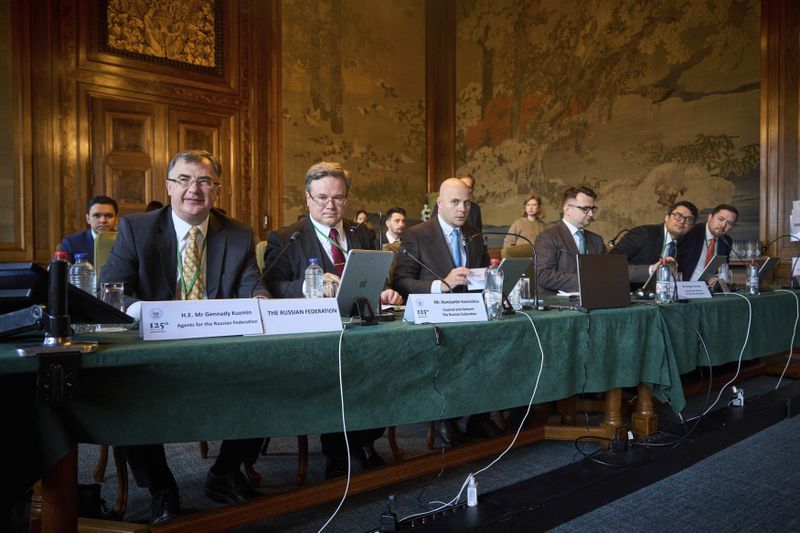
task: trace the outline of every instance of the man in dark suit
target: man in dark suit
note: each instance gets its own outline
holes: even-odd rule
[[[61,245],[61,251],[68,252],[70,261],[74,261],[75,254],[84,253],[88,255],[88,261],[94,265],[94,240],[101,231],[116,231],[118,219],[118,205],[115,200],[107,196],[100,195],[92,198],[87,205],[86,220],[90,227],[86,230],[63,238]]]
[[[483,231],[482,222],[482,215],[480,205],[472,200],[466,222],[467,224],[475,228],[479,231]],[[471,197],[474,191],[475,179],[471,175],[467,174],[457,178],[461,180],[467,185]],[[435,219],[438,213],[438,201],[434,206],[431,218]]]
[[[255,258],[253,231],[248,227],[223,215],[212,208],[220,189],[221,164],[216,157],[205,151],[190,150],[178,153],[169,164],[167,183],[170,205],[159,210],[127,216],[121,220],[118,236],[102,274],[103,282],[124,282],[129,315],[138,307],[137,300],[156,300],[226,298],[267,297],[269,293],[260,278]],[[138,485],[149,488],[152,496],[152,519],[155,524],[174,518],[180,510],[177,484],[167,464],[163,445],[125,446],[123,450]],[[219,502],[238,503],[258,495],[249,485],[240,471],[241,462],[253,463],[257,457],[261,439],[223,441],[217,460],[208,473],[204,490],[207,497]]]
[[[631,284],[639,285],[645,282],[655,270],[661,258],[666,258],[668,262],[673,263],[677,255],[677,243],[692,227],[697,218],[697,207],[689,201],[678,201],[667,210],[663,224],[642,225],[631,229],[610,252],[627,255],[629,266],[629,276]]]
[[[350,186],[348,174],[339,163],[321,162],[308,169],[305,179],[306,201],[310,215],[292,225],[271,233],[265,255],[265,268],[268,287],[274,296],[280,298],[303,298],[304,274],[311,258],[317,258],[324,273],[324,279],[338,282],[343,271],[346,252],[351,249],[370,249],[370,237],[366,227],[343,219]],[[326,479],[345,474],[347,470],[347,450],[343,433],[321,434],[322,450],[326,457]],[[352,452],[364,468],[381,465],[383,461],[374,449],[374,441],[382,435],[384,428],[347,432]],[[385,289],[381,295],[381,304],[401,304],[403,299],[393,289]],[[291,236],[296,232],[300,232],[295,241],[291,243]],[[285,253],[277,258],[286,246]]]
[[[587,187],[571,187],[565,191],[562,204],[563,217],[561,221],[541,232],[535,242],[537,262],[537,279],[540,295],[553,295],[559,291],[574,292],[579,291],[578,283],[576,254],[603,254],[606,250],[602,237],[585,229],[591,223],[598,208],[595,204],[596,194]]]
[[[708,216],[705,224],[695,225],[678,243],[678,269],[682,276],[684,281],[697,281],[708,263],[715,255],[729,255],[732,247],[732,240],[728,233],[735,224],[738,218],[738,211],[734,206],[727,204],[720,204],[714,208]]]
[[[471,194],[469,186],[457,178],[449,178],[442,183],[437,201],[437,215],[427,221],[407,229],[401,237],[401,249],[393,275],[393,286],[405,299],[409,294],[424,293],[463,292],[467,290],[467,278],[471,268],[488,267],[489,258],[480,239],[473,237],[479,234],[479,230],[466,223],[471,206]],[[496,436],[502,432],[491,420],[488,412],[470,416],[467,422],[467,433],[473,436]],[[466,439],[454,419],[435,421],[435,429],[443,445],[457,445]],[[422,267],[421,263],[430,268],[432,272]]]

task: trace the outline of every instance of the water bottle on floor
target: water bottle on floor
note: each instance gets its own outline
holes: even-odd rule
[[[88,254],[84,253],[77,253],[75,256],[75,263],[69,268],[69,280],[71,284],[96,297],[96,280],[94,267],[88,260]]]
[[[307,298],[323,298],[323,271],[318,264],[318,258],[309,258],[309,264],[305,271],[305,281],[304,296]]]
[[[499,270],[499,264],[501,262],[497,259],[492,259],[490,265],[485,274],[486,280],[486,285],[484,291],[484,298],[487,310],[489,320],[498,320],[502,315],[503,308],[502,304],[503,272]]]

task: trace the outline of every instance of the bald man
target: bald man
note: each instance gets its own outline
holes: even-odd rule
[[[456,178],[450,178],[442,183],[439,191],[437,215],[427,221],[407,229],[401,237],[401,249],[407,252],[399,254],[393,278],[393,287],[405,298],[410,294],[423,293],[464,292],[467,287],[467,276],[472,268],[487,267],[490,261],[480,238],[470,238],[479,234],[479,230],[466,223],[471,205],[471,191],[467,184]],[[500,435],[501,431],[491,420],[488,413],[470,416],[467,425],[467,434],[475,437]],[[466,439],[454,420],[437,420],[435,427],[438,436],[445,446],[452,446],[460,443]],[[412,255],[433,271],[434,275],[407,255]]]
[[[480,238],[470,238],[480,231],[466,223],[471,205],[471,193],[469,188],[461,179],[451,178],[444,181],[441,185],[437,202],[438,209],[437,215],[425,222],[407,229],[401,238],[401,247],[435,272],[436,276],[423,268],[417,262],[403,254],[399,256],[393,279],[393,286],[404,298],[413,293],[439,293],[452,291],[461,292],[466,291],[468,269],[488,266],[489,259]],[[438,278],[445,279],[443,284]]]

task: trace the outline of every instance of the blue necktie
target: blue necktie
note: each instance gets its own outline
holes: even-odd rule
[[[578,239],[578,250],[580,254],[586,254],[584,230],[580,229],[576,232],[576,235]]]
[[[667,246],[667,248],[666,253],[664,257],[673,257],[674,259],[676,252],[676,245],[675,241],[671,241]]]
[[[451,253],[453,260],[455,266],[458,267],[462,266],[460,232],[459,228],[454,228],[451,233]]]

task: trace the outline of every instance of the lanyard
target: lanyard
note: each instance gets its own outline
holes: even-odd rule
[[[316,232],[331,244],[331,246],[335,246],[341,250],[344,255],[348,254],[347,253],[347,252],[340,244],[336,242],[327,235],[320,231],[318,227],[316,225],[312,224]]]
[[[187,286],[183,273],[182,258],[180,248],[180,244],[177,245],[177,255],[178,267],[180,275],[180,283],[184,295],[184,299],[187,299],[193,288],[199,275],[202,265],[204,254],[206,247],[207,240],[204,237],[202,244],[200,253],[201,257],[201,264],[190,281],[192,282]]]

